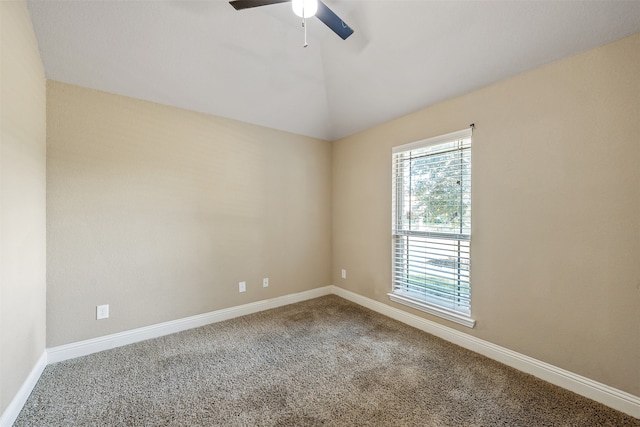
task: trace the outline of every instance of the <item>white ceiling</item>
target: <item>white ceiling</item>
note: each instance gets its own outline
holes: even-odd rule
[[[329,140],[337,139],[550,62],[567,57],[640,31],[640,1],[483,1],[325,0],[326,4],[356,31],[344,42],[314,17],[308,23],[309,46],[304,49],[301,22],[292,12],[289,3],[238,11],[222,0],[106,1],[30,0],[29,4],[47,78]]]

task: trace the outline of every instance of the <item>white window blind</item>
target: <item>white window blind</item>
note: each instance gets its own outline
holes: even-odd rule
[[[455,321],[460,315],[469,317],[471,305],[470,276],[471,209],[471,129],[461,131],[393,148],[393,282],[392,299],[422,308],[435,307],[435,314],[452,314]]]

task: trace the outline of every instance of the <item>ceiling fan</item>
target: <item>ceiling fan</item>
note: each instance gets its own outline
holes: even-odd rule
[[[305,20],[310,17],[315,16],[326,25],[340,37],[345,41],[354,31],[349,26],[320,0],[233,0],[228,2],[237,10],[239,10],[281,3],[291,2],[294,13],[303,19],[303,28],[305,25]],[[307,46],[306,39],[306,26],[305,29],[305,47]]]

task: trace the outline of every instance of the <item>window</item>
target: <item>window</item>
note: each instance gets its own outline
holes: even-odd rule
[[[471,204],[471,129],[465,130],[393,148],[393,222],[392,226],[393,242],[393,288],[389,296],[393,300],[470,327],[476,323],[470,317],[471,300],[470,281]]]

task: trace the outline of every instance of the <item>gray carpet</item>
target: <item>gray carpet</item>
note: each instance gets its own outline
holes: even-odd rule
[[[640,426],[638,420],[353,304],[335,296],[328,296],[115,349],[47,366],[14,426],[480,426]]]

